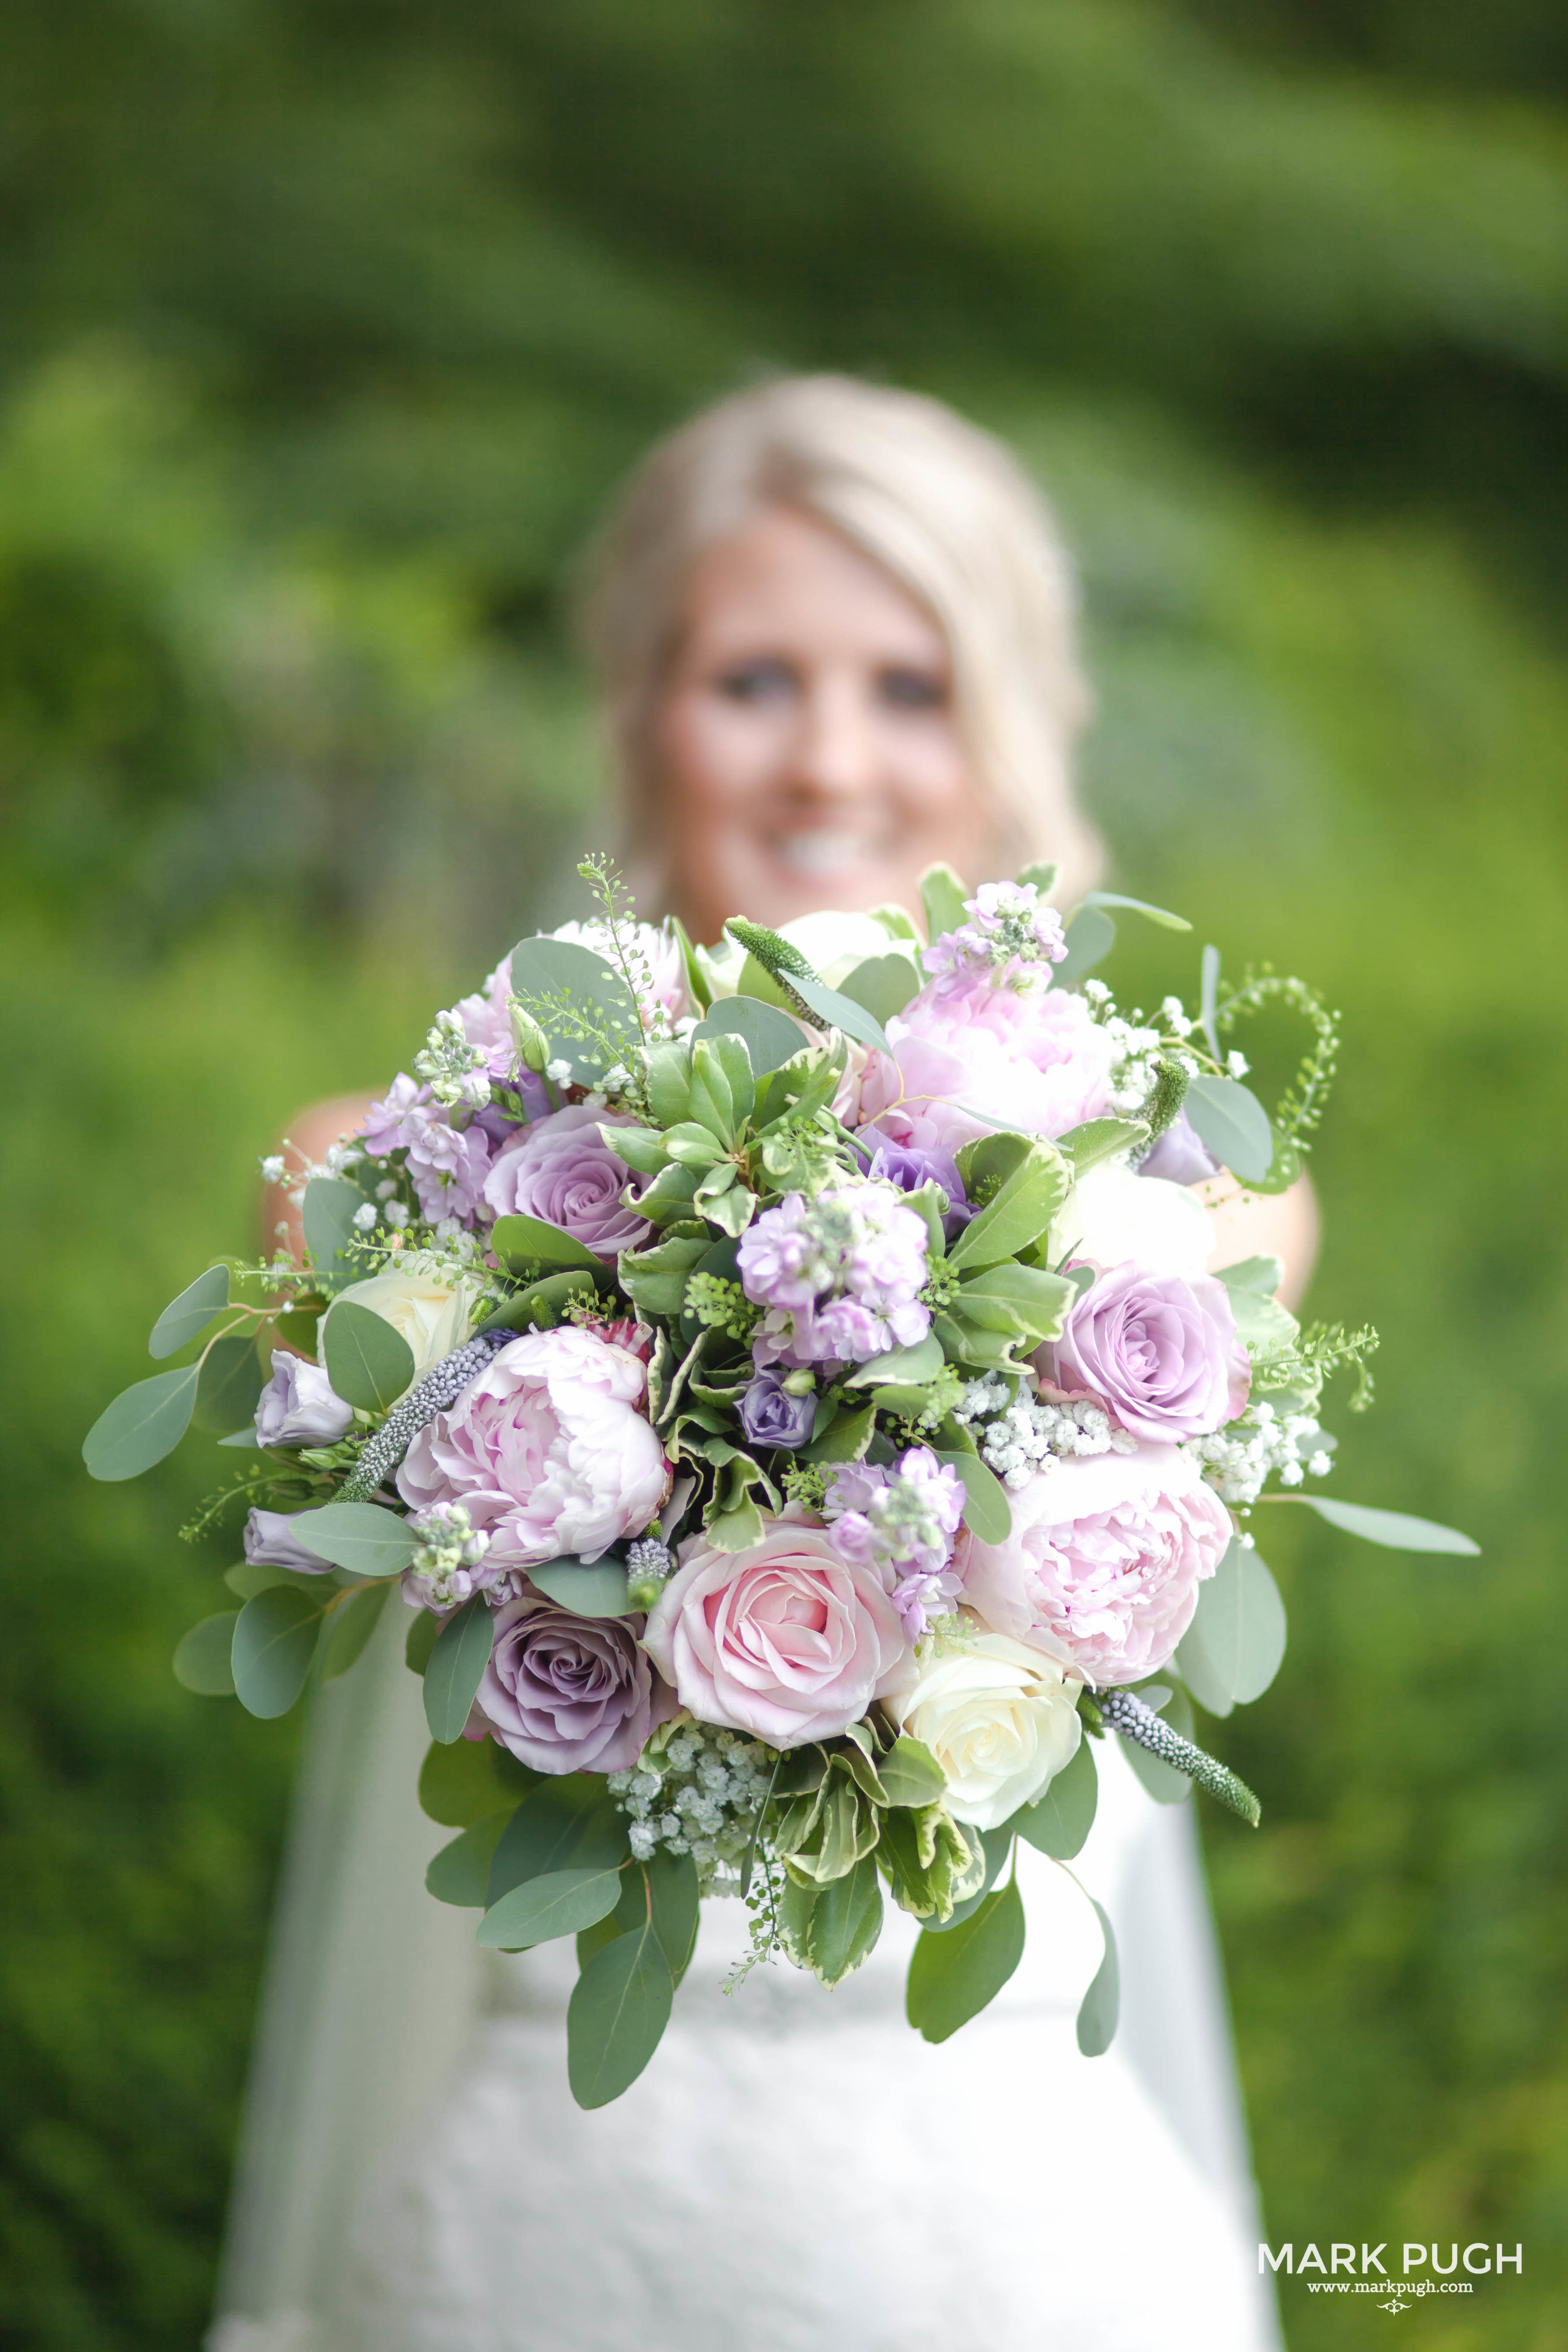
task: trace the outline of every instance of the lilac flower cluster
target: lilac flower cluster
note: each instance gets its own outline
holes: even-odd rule
[[[467,1507],[458,1501],[438,1502],[408,1521],[409,1532],[416,1538],[414,1559],[403,1578],[403,1596],[409,1605],[444,1612],[465,1603],[476,1591],[484,1591],[493,1607],[512,1597],[517,1586],[511,1572],[486,1564],[492,1539],[489,1532],[473,1528]]]
[[[828,1363],[859,1363],[896,1347],[914,1345],[926,1336],[931,1318],[918,1296],[928,1280],[928,1231],[921,1213],[904,1205],[898,1187],[868,1180],[825,1191],[810,1201],[797,1192],[756,1218],[740,1241],[738,1268],[745,1296],[766,1310],[752,1344],[758,1366],[780,1362],[795,1367]]]
[[[823,1510],[835,1549],[852,1565],[883,1567],[896,1577],[890,1593],[910,1643],[918,1642],[928,1629],[930,1613],[945,1614],[961,1591],[963,1580],[951,1565],[954,1542],[963,1513],[965,1491],[960,1477],[927,1447],[917,1447],[886,1468],[853,1463],[838,1470],[825,1495]]]
[[[938,937],[922,954],[923,968],[934,982],[937,999],[964,992],[980,978],[1014,988],[1048,985],[1049,973],[1027,969],[1061,961],[1067,952],[1062,923],[1056,910],[1042,901],[1037,886],[1030,883],[1006,882],[983,885],[973,898],[963,903],[971,921]]]

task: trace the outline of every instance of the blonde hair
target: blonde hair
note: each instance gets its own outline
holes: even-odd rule
[[[657,446],[639,467],[590,558],[587,636],[604,682],[622,799],[626,858],[646,870],[658,853],[656,724],[659,700],[679,650],[687,584],[697,559],[772,506],[786,505],[817,519],[877,562],[934,615],[951,647],[958,725],[1006,850],[1020,862],[1053,859],[1060,868],[1056,898],[1068,904],[1100,877],[1104,846],[1076,804],[1070,778],[1069,750],[1091,707],[1077,654],[1073,571],[1051,513],[1035,485],[1000,442],[935,399],[823,373],[770,380],[721,401]]]

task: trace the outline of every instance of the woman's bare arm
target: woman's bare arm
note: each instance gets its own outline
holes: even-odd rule
[[[1216,1235],[1210,1268],[1232,1265],[1252,1256],[1269,1255],[1281,1258],[1286,1272],[1278,1295],[1284,1305],[1293,1310],[1305,1292],[1319,1248],[1321,1223],[1317,1202],[1309,1179],[1303,1174],[1286,1192],[1272,1196],[1247,1193],[1228,1176],[1219,1176],[1194,1189],[1210,1211]]]
[[[287,1160],[290,1171],[322,1161],[329,1148],[358,1129],[374,1095],[368,1089],[361,1093],[347,1095],[315,1104],[301,1111],[289,1126]],[[284,1226],[284,1245],[297,1262],[303,1255],[301,1211],[279,1185],[267,1185],[262,1202],[262,1240],[264,1252],[268,1254],[279,1244],[279,1226]]]

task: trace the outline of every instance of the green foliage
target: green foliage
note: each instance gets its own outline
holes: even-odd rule
[[[1256,1700],[1273,1683],[1286,1650],[1286,1615],[1277,1585],[1259,1555],[1233,1540],[1211,1578],[1200,1588],[1196,1612],[1177,1651],[1175,1664],[1193,1696],[1212,1713],[1225,1717],[1237,1704]]]
[[[449,1744],[461,1738],[480,1681],[490,1656],[494,1637],[494,1614],[479,1594],[463,1605],[443,1622],[423,1675],[425,1713],[433,1738],[437,1743]]]
[[[405,1339],[382,1317],[353,1300],[342,1300],[329,1309],[322,1326],[325,1365],[333,1391],[347,1402],[370,1413],[384,1413],[413,1383],[416,1361]]]
[[[906,2005],[909,2021],[930,2043],[942,2042],[987,2005],[1014,1974],[1023,1955],[1026,1930],[1023,1902],[1015,1880],[985,1896],[969,1916],[939,1934],[923,1933],[918,1941],[910,1965]]]

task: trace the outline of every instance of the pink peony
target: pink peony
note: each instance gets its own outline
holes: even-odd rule
[[[643,1643],[684,1705],[700,1721],[743,1731],[782,1748],[837,1736],[861,1717],[899,1669],[907,1643],[884,1570],[845,1560],[824,1528],[801,1522],[777,1519],[758,1545],[737,1554],[713,1550],[700,1535],[680,1546],[680,1560],[648,1620]]]
[[[485,1198],[496,1216],[521,1212],[560,1227],[600,1257],[612,1261],[621,1250],[639,1248],[654,1230],[647,1220],[621,1205],[621,1192],[633,1180],[631,1169],[610,1149],[600,1129],[631,1122],[584,1103],[559,1110],[518,1131],[500,1150],[484,1182]]]
[[[873,1053],[859,1081],[859,1118],[900,1144],[955,1150],[963,1143],[1000,1128],[1053,1138],[1106,1112],[1114,1045],[1079,996],[1046,988],[1021,992],[979,981],[944,997],[934,981],[886,1026],[893,1056]]]
[[[1009,1496],[1013,1528],[1004,1543],[959,1542],[965,1597],[988,1625],[1072,1664],[1095,1685],[1134,1683],[1166,1664],[1193,1618],[1200,1582],[1213,1574],[1231,1538],[1230,1517],[1194,1461],[1173,1445],[1150,1445],[1131,1454],[1112,1454],[1058,1462]]]
[[[574,1325],[522,1336],[503,1348],[451,1407],[417,1433],[397,1475],[398,1492],[416,1511],[447,1500],[465,1503],[474,1528],[490,1534],[488,1565],[524,1568],[566,1555],[595,1560],[614,1542],[644,1530],[659,1509],[668,1487],[668,1469],[661,1444],[638,1407],[646,1394],[647,1369],[632,1353]]]

